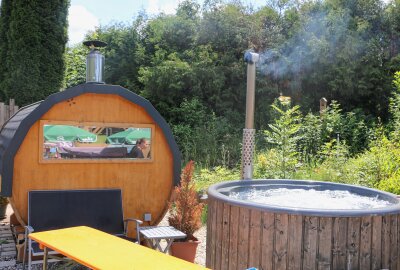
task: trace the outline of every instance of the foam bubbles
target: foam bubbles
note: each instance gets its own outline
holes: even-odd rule
[[[313,189],[290,189],[286,188],[264,189],[258,189],[252,188],[247,190],[239,192],[230,192],[229,197],[237,199],[255,202],[273,206],[297,208],[319,209],[354,210],[359,209],[382,208],[392,204],[388,201],[379,199],[376,197],[367,197],[341,190],[325,190],[321,191]]]

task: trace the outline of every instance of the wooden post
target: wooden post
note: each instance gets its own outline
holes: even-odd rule
[[[10,99],[9,102],[9,117],[11,117],[15,112],[15,101],[14,99]]]
[[[322,115],[325,110],[327,109],[327,99],[323,97],[320,99],[320,114]]]
[[[5,122],[6,120],[5,115],[6,107],[5,109],[5,105],[2,101],[0,104],[0,125],[2,126]]]

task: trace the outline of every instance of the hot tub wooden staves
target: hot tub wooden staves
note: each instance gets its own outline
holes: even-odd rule
[[[167,210],[168,202],[174,186],[179,184],[180,164],[180,153],[169,126],[161,116],[147,100],[121,87],[101,84],[83,84],[52,95],[43,101],[23,108],[14,115],[3,127],[0,133],[0,158],[1,194],[9,198],[19,221],[23,224],[27,221],[27,206],[28,190],[54,190],[120,188],[122,190],[124,213],[125,217],[134,217],[142,219],[145,213],[149,213],[153,216],[150,224],[157,224]],[[117,127],[145,127],[151,129],[151,157],[141,160],[118,158],[47,159],[43,157],[44,146],[43,127],[47,124],[65,124],[78,126]]]
[[[400,214],[373,215],[354,217],[323,217],[280,213],[230,204],[209,196],[208,203],[207,244],[206,266],[214,270],[227,269],[246,269],[252,267],[262,270],[281,269],[305,270],[318,269],[353,269],[365,270],[372,269],[400,269]]]

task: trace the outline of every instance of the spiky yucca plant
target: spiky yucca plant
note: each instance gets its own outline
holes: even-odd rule
[[[203,206],[203,204],[199,202],[198,196],[193,181],[192,183],[192,178],[194,170],[194,161],[189,161],[187,165],[183,169],[181,175],[181,181],[180,186],[175,187],[174,191],[175,193],[175,199],[170,204],[170,215],[168,219],[170,225],[183,232],[187,235],[187,240],[192,240],[196,238],[192,235],[201,227],[201,217]]]

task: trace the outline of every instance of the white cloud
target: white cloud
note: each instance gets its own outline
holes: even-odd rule
[[[162,0],[149,0],[148,3],[146,10],[149,14],[157,14],[161,12],[163,12],[167,14],[174,14],[178,5],[180,1],[178,0],[168,0],[170,1]]]
[[[179,3],[178,1],[173,2],[174,1],[169,2],[168,4],[164,4],[161,8],[161,10],[162,10],[167,14],[175,14],[177,8]]]
[[[99,26],[99,20],[82,5],[72,5],[69,9],[69,14],[68,18],[69,24],[69,28],[68,32],[69,38],[69,45],[73,45],[77,43],[82,42],[86,33],[90,30],[94,30],[96,26]]]

